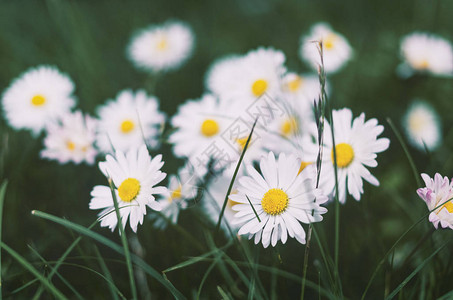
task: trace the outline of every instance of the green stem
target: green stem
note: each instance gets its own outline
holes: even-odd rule
[[[132,295],[132,299],[137,300],[137,292],[136,287],[133,270],[132,266],[130,253],[127,240],[126,234],[122,224],[121,216],[120,214],[114,186],[113,181],[109,178],[108,180],[111,191],[113,201],[117,218],[118,225],[122,243],[126,260],[127,267],[128,271],[130,284]]]
[[[303,300],[304,298],[305,291],[306,279],[308,264],[308,260],[310,245],[312,229],[312,225],[310,223],[307,235],[307,243],[306,245],[304,258],[303,273],[302,286],[301,295],[300,299]]]

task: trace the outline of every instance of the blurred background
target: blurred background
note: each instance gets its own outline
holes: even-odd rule
[[[413,148],[408,148],[420,172],[451,176],[453,168],[453,117],[453,79],[419,75],[403,80],[396,76],[396,68],[401,61],[399,50],[401,37],[415,31],[425,31],[435,33],[451,41],[453,37],[453,1],[338,1],[334,0],[304,1],[253,0],[247,1],[121,1],[117,0],[89,1],[4,1],[0,2],[0,88],[3,92],[17,76],[32,67],[43,64],[55,65],[75,82],[79,109],[94,115],[97,106],[115,97],[120,90],[144,88],[149,79],[146,73],[136,70],[126,57],[126,48],[134,32],[150,24],[159,24],[171,19],[185,21],[191,26],[196,36],[194,55],[181,68],[157,77],[155,92],[160,101],[160,108],[171,118],[179,105],[189,99],[199,98],[204,92],[205,72],[215,59],[231,54],[243,54],[260,46],[272,46],[286,53],[286,65],[290,71],[310,72],[309,66],[301,61],[298,55],[300,36],[307,33],[314,23],[324,21],[346,37],[354,50],[354,56],[344,69],[329,78],[332,104],[335,108],[350,107],[356,116],[365,111],[367,118],[376,117],[386,128],[383,135],[391,139],[390,149],[378,157],[379,166],[371,172],[382,182],[379,188],[366,184],[361,203],[349,198],[341,208],[340,271],[344,296],[355,300],[360,296],[380,259],[400,235],[427,212],[426,205],[415,193],[417,186],[406,156],[386,120],[390,117],[401,132],[401,119],[413,98],[426,99],[440,113],[443,130],[443,145],[433,153],[423,153]],[[96,219],[96,212],[88,209],[92,186],[107,183],[96,166],[65,164],[39,159],[43,136],[34,139],[27,131],[14,131],[1,119],[0,179],[9,181],[3,217],[3,241],[22,255],[44,273],[50,272],[28,248],[33,246],[47,261],[57,260],[77,235],[64,228],[32,216],[30,210],[37,209],[88,226]],[[147,222],[138,229],[138,238],[146,248],[145,260],[152,266],[161,271],[202,252],[189,243],[173,228],[158,232]],[[389,279],[386,271],[379,274],[369,292],[370,299],[383,297],[385,288],[392,290],[418,264],[417,256],[426,257],[436,246],[438,241],[453,237],[450,231],[435,231],[430,243],[426,243],[409,266],[398,270],[398,255],[404,257],[431,227],[426,220],[412,231],[396,251],[393,276]],[[305,247],[292,240],[285,246],[260,251],[260,263],[301,276]],[[17,293],[12,292],[34,278],[7,255],[2,254],[3,293],[6,298],[28,298],[35,293],[38,285],[34,284]],[[60,273],[87,299],[109,297],[105,282],[91,272],[72,266],[63,266]],[[201,262],[184,270],[168,273],[168,279],[189,299],[198,288],[209,263]],[[195,207],[181,213],[179,225],[204,243],[204,228],[213,229],[205,217]],[[127,274],[122,258],[99,245],[119,289],[129,298]],[[291,299],[300,294],[300,281],[272,280],[270,272],[259,272],[265,287],[276,281],[275,291],[279,299]],[[68,261],[98,270],[92,240],[84,239]],[[329,252],[333,254],[334,214],[328,212],[323,223],[316,227]],[[207,298],[218,298],[217,285],[231,289],[216,268],[206,281],[202,294]],[[318,247],[314,242],[310,251],[308,279],[316,283],[324,281],[326,276],[317,270],[321,260]],[[432,296],[440,296],[451,289],[452,265],[443,269],[450,280],[440,280],[429,289]],[[183,162],[172,157],[170,145],[164,145],[161,151],[166,162],[164,172],[173,173]],[[426,272],[414,278],[408,285],[408,298],[435,273],[428,266]],[[171,298],[170,293],[150,278],[149,285],[155,299]],[[451,247],[433,263],[447,265],[451,260]],[[96,231],[120,243],[118,235],[97,227]],[[307,287],[307,299],[317,296],[316,291]],[[72,294],[56,279],[55,285],[65,293]],[[238,260],[242,258],[232,250],[231,256]],[[390,270],[390,264],[386,262],[384,270]]]

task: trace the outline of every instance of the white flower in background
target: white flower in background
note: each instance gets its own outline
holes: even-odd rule
[[[434,179],[430,178],[429,175],[423,173],[421,176],[425,183],[426,187],[417,189],[417,193],[421,199],[425,201],[427,206],[430,211],[433,210],[429,216],[429,221],[433,223],[434,226],[437,230],[440,223],[442,228],[447,228],[453,229],[453,182],[445,176],[444,178],[438,173],[435,174]]]
[[[29,129],[35,134],[39,133],[50,122],[54,121],[64,114],[69,113],[71,109],[75,104],[75,100],[72,94],[74,90],[74,85],[68,76],[59,72],[55,67],[47,66],[38,66],[27,71],[14,81],[3,94],[2,101],[6,119],[11,127],[15,129]]]
[[[401,44],[401,55],[404,60],[404,64],[399,67],[398,72],[404,77],[409,77],[414,72],[427,72],[436,75],[445,75],[449,76],[453,75],[453,49],[450,42],[436,35],[425,33],[420,33],[416,32],[403,37]]]
[[[223,204],[225,200],[232,177],[233,176],[219,175],[212,178],[206,190],[207,191],[203,191],[203,195],[202,202],[207,216],[211,219],[213,224],[217,224]],[[228,234],[228,226],[235,234],[239,230],[240,226],[233,223],[235,211],[231,210],[233,206],[239,203],[228,198],[224,213],[222,220],[221,227]],[[230,194],[237,194],[237,186],[238,185],[234,184]]]
[[[159,199],[158,202],[162,206],[162,210],[160,212],[163,216],[157,214],[149,215],[154,221],[154,227],[161,229],[165,229],[169,222],[176,224],[177,222],[180,210],[186,209],[188,205],[188,200],[194,199],[197,195],[198,189],[198,179],[194,174],[193,170],[188,165],[178,171],[178,175],[169,175],[168,192]]]
[[[173,149],[176,156],[181,157],[191,157],[208,148],[227,128],[234,121],[236,112],[229,107],[225,106],[218,102],[216,98],[212,95],[206,94],[198,100],[190,100],[184,104],[179,106],[177,114],[172,118],[171,123],[177,130],[169,136],[169,142],[174,145]]]
[[[431,105],[424,101],[418,100],[413,101],[403,119],[403,126],[408,137],[410,144],[422,151],[425,150],[425,145],[430,150],[435,150],[441,143],[442,137],[442,133],[439,116]]]
[[[282,84],[283,96],[284,100],[302,109],[311,110],[313,109],[313,104],[318,102],[321,90],[319,79],[317,75],[309,75],[292,73],[288,73],[283,77]]]
[[[318,23],[312,26],[310,34],[301,38],[300,51],[301,58],[310,64],[316,72],[321,62],[317,41],[322,41],[323,45],[323,52],[324,68],[327,73],[334,73],[341,69],[352,57],[353,51],[345,37],[331,29],[329,25],[325,23]]]
[[[340,110],[336,110],[332,111],[334,126],[335,144],[338,178],[339,199],[341,203],[345,202],[347,192],[359,201],[363,192],[363,179],[376,186],[379,186],[379,181],[370,173],[366,167],[375,167],[378,165],[376,159],[378,153],[386,150],[389,146],[390,141],[386,138],[378,138],[384,129],[375,118],[365,121],[365,115],[363,112],[358,118],[352,119],[352,113],[350,109],[345,108]],[[335,183],[334,166],[334,156],[331,129],[326,121],[323,133],[324,137],[324,144],[320,180],[326,193],[334,192]],[[312,140],[317,140],[317,132],[316,125],[313,123],[311,136],[306,139],[304,150],[307,159],[306,163],[315,163],[319,149],[318,143],[309,142]]]
[[[275,246],[280,239],[283,244],[287,241],[288,235],[296,238],[300,243],[305,244],[306,233],[299,222],[307,224],[322,221],[322,214],[326,213],[328,209],[319,206],[329,199],[318,189],[313,188],[314,169],[310,167],[299,173],[300,161],[294,156],[287,156],[281,153],[277,161],[271,151],[268,156],[261,159],[260,164],[261,174],[251,165],[246,166],[249,175],[239,178],[238,193],[230,195],[230,199],[239,203],[231,208],[236,212],[234,223],[243,224],[239,230],[238,234],[248,234],[250,239],[254,237],[255,245],[261,241],[265,248],[270,245]]]
[[[84,116],[81,111],[75,111],[77,112],[65,115],[57,122],[49,124],[47,128],[47,135],[44,141],[45,148],[41,151],[40,155],[44,158],[57,160],[61,163],[66,163],[71,161],[77,164],[83,162],[90,164],[94,164],[97,151],[94,146],[96,131],[96,120],[87,115]]]
[[[160,129],[165,120],[165,115],[158,110],[158,99],[152,96],[148,96],[144,90],[139,90],[135,93],[130,90],[124,90],[118,94],[116,100],[111,100],[97,110],[99,117],[99,125],[97,139],[97,144],[102,152],[113,153],[113,150],[119,150],[124,152],[131,148],[138,147],[144,143],[153,148],[157,146]]]
[[[245,55],[240,57],[235,57],[221,60],[211,68],[206,79],[206,83],[207,87],[211,92],[228,101],[241,101],[243,105],[247,106],[254,100],[266,94],[274,98],[279,96],[281,92],[281,79],[286,71],[284,64],[285,60],[285,55],[280,51],[269,48],[260,48],[249,52]]]
[[[99,168],[107,178],[111,178],[115,187],[115,192],[120,212],[122,225],[125,227],[129,217],[129,223],[132,230],[136,232],[138,224],[142,224],[144,216],[147,212],[147,207],[158,211],[162,209],[162,205],[155,200],[155,195],[168,193],[166,187],[156,185],[160,183],[167,175],[160,170],[164,163],[161,155],[157,155],[152,160],[145,145],[137,149],[131,149],[125,154],[118,150],[114,156],[110,155],[106,155],[106,162],[99,162]],[[91,193],[92,198],[89,205],[89,209],[103,209],[98,215],[102,217],[100,225],[103,227],[108,227],[113,231],[117,224],[117,217],[115,211],[112,194],[109,186],[98,185],[94,187]]]
[[[191,29],[187,24],[180,22],[168,22],[161,25],[154,25],[144,29],[136,34],[131,41],[128,50],[128,55],[131,61],[139,68],[153,72],[164,71],[178,68],[182,64],[186,61],[193,52],[194,44],[194,35]]]

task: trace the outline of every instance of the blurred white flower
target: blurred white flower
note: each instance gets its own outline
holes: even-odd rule
[[[386,138],[378,138],[385,128],[374,118],[366,121],[364,112],[358,117],[353,120],[351,109],[344,108],[340,110],[332,110],[333,117],[335,141],[336,160],[338,169],[338,179],[339,201],[345,204],[347,192],[359,201],[363,192],[363,179],[376,186],[379,186],[379,181],[370,173],[366,167],[375,167],[378,165],[376,160],[377,154],[386,150],[389,146],[390,141]],[[334,158],[332,138],[330,125],[325,121],[323,134],[324,140],[320,180],[322,186],[326,193],[333,193],[335,186],[334,163]],[[306,163],[315,163],[319,151],[319,147],[317,141],[318,132],[315,124],[313,124],[311,130],[311,136],[307,136],[304,144],[304,148]],[[315,144],[312,140],[316,140]]]
[[[449,179],[445,175],[444,179],[439,173],[435,173],[434,179],[430,178],[429,175],[423,173],[421,176],[425,183],[426,187],[417,189],[417,193],[421,199],[425,201],[429,210],[435,210],[429,214],[429,221],[433,223],[434,227],[437,229],[440,223],[442,228],[447,228],[453,229],[453,181]]]
[[[116,149],[124,152],[129,149],[138,147],[144,143],[153,148],[157,146],[160,129],[165,120],[165,115],[158,110],[158,100],[153,96],[148,96],[144,90],[139,90],[135,93],[131,90],[124,90],[117,95],[116,100],[111,100],[97,109],[99,117],[99,125],[97,137],[97,144],[101,151],[108,153],[113,153]]]
[[[131,61],[139,68],[152,72],[165,71],[177,68],[185,62],[193,52],[194,44],[194,35],[190,27],[186,24],[182,22],[167,22],[162,25],[154,25],[144,29],[136,34],[132,39],[128,48],[128,55]]]
[[[220,136],[232,123],[235,119],[236,112],[232,106],[227,106],[219,103],[213,95],[206,94],[197,100],[190,100],[184,104],[179,106],[177,114],[172,118],[171,123],[177,130],[169,136],[169,142],[173,144],[173,150],[175,155],[179,157],[187,157],[192,159],[192,165],[202,174],[206,173],[202,169],[207,168],[207,161],[203,162],[197,162],[198,157],[202,152],[206,152],[206,157],[212,157],[214,148],[225,148],[225,145],[219,146],[222,141]]]
[[[198,189],[198,179],[190,166],[187,165],[179,170],[177,175],[169,175],[168,192],[158,199],[158,203],[161,204],[162,209],[160,212],[163,216],[156,214],[150,215],[150,218],[154,220],[154,227],[161,229],[165,229],[169,222],[176,224],[177,222],[180,210],[186,209],[188,205],[188,200],[194,199],[197,195]]]
[[[217,224],[223,204],[225,200],[232,177],[233,176],[219,175],[212,178],[203,194],[202,203],[207,216],[210,218],[213,224]],[[228,226],[232,231],[233,233],[237,233],[240,227],[239,225],[233,223],[234,217],[235,212],[232,210],[232,206],[239,203],[228,198],[224,213],[222,220],[221,227],[227,235],[228,233]],[[237,184],[234,184],[230,194],[237,194]]]
[[[403,127],[411,145],[420,150],[424,151],[426,146],[428,150],[434,150],[441,144],[442,138],[442,133],[439,116],[431,105],[424,101],[420,100],[413,101],[403,119]]]
[[[81,111],[76,111],[76,112],[64,115],[59,121],[50,124],[47,128],[47,135],[44,141],[45,148],[41,151],[40,155],[44,158],[57,160],[61,163],[66,163],[71,161],[77,164],[83,162],[90,164],[90,165],[94,163],[97,151],[94,147],[96,128],[96,120],[87,115],[84,116]]]
[[[115,156],[109,155],[106,156],[106,162],[99,162],[99,167],[105,176],[113,181],[120,214],[123,227],[125,227],[129,217],[129,223],[132,230],[136,232],[138,224],[142,224],[144,215],[147,213],[147,207],[158,211],[162,209],[162,205],[155,200],[155,195],[168,193],[167,188],[162,186],[157,186],[167,175],[160,170],[164,163],[162,160],[162,155],[158,155],[152,159],[145,145],[143,145],[139,148],[130,150],[125,154],[120,151],[116,151]],[[103,227],[108,227],[113,231],[117,225],[117,218],[111,190],[109,186],[98,185],[94,187],[91,193],[92,198],[89,205],[89,209],[103,209],[98,215],[103,217],[100,224]]]
[[[325,71],[328,73],[334,73],[341,69],[352,57],[353,51],[345,37],[331,29],[329,25],[325,23],[318,23],[313,25],[310,32],[307,36],[302,36],[300,46],[300,54],[301,58],[310,64],[315,71],[317,71],[320,64],[321,64],[321,60],[317,42],[322,41],[323,45],[323,58]]]
[[[288,73],[283,77],[282,84],[283,96],[284,100],[305,110],[313,110],[313,104],[318,102],[321,90],[318,75],[300,74],[292,73]]]
[[[226,101],[241,101],[246,107],[254,100],[260,97],[265,93],[274,99],[279,96],[281,92],[281,79],[287,69],[284,67],[285,57],[283,52],[269,48],[261,48],[250,51],[246,55],[227,58],[220,60],[211,67],[206,79],[206,86],[210,91]]]
[[[427,72],[436,75],[444,75],[449,76],[453,75],[453,49],[450,42],[436,35],[416,32],[403,37],[401,43],[401,54],[405,64],[399,66],[398,70],[397,70],[402,77],[409,77],[414,72]]]
[[[4,93],[2,99],[3,108],[6,119],[11,127],[15,129],[29,129],[35,134],[39,133],[50,122],[54,121],[64,114],[69,113],[71,109],[75,104],[75,100],[72,94],[74,90],[74,85],[67,75],[61,73],[55,67],[47,66],[38,66],[27,71],[18,78],[14,80]]]
[[[255,245],[261,241],[265,248],[270,245],[275,246],[280,239],[283,244],[287,241],[288,235],[297,239],[300,243],[305,244],[307,235],[299,222],[307,224],[323,220],[322,214],[326,213],[327,209],[319,205],[329,200],[319,189],[315,189],[312,181],[315,175],[313,168],[308,167],[299,174],[300,161],[294,156],[288,156],[280,154],[277,161],[271,151],[268,156],[261,159],[260,164],[261,175],[251,164],[247,166],[248,176],[239,177],[238,193],[230,195],[230,199],[239,203],[231,208],[237,212],[234,216],[234,223],[242,225],[237,234],[248,234],[250,239],[254,237]]]

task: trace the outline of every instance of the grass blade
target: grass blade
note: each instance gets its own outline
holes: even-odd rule
[[[445,243],[439,248],[435,251],[419,265],[417,267],[412,273],[401,282],[399,286],[384,300],[389,300],[393,298],[419,271],[439,252],[450,242],[450,240]]]
[[[121,239],[127,266],[129,277],[130,286],[132,294],[132,299],[137,300],[137,291],[135,281],[129,248],[127,239],[125,231],[122,222],[115,191],[115,188],[112,181],[110,177],[108,180],[111,192],[114,205],[117,218],[117,225],[119,228]]]
[[[396,136],[403,149],[408,160],[415,179],[416,183],[418,187],[421,187],[422,185],[420,178],[419,173],[410,153],[404,141],[404,140],[394,124],[390,118],[386,119],[392,130]]]
[[[232,188],[238,172],[244,156],[248,147],[258,119],[256,119],[253,125],[250,133],[247,139],[240,157],[234,172],[232,179],[228,188],[222,208],[219,217],[219,219],[216,226],[215,233],[218,234],[222,218],[224,214],[228,200],[228,197],[231,192]]]
[[[39,272],[28,262],[19,254],[11,248],[2,242],[0,242],[1,248],[3,248],[10,255],[20,264],[37,278],[48,290],[51,293],[58,299],[67,299],[64,294],[63,294],[45,277]]]
[[[113,300],[117,300],[119,299],[117,293],[120,291],[117,291],[113,278],[102,256],[99,251],[98,247],[94,244],[94,249],[103,273],[108,280],[108,286]]]
[[[82,226],[61,218],[39,211],[35,210],[31,212],[35,216],[54,222],[63,226],[69,228],[98,242],[110,248],[120,254],[124,256],[124,251],[122,247],[112,241],[101,235]],[[159,282],[171,292],[176,299],[186,299],[169,281],[164,279],[159,272],[150,266],[139,257],[135,255],[131,255],[131,259],[137,266],[141,268],[149,275],[155,279]]]
[[[2,222],[3,212],[4,200],[6,192],[7,185],[8,183],[6,179],[2,184],[0,188],[0,243],[2,240]],[[0,300],[2,299],[2,275],[1,273],[2,267],[1,260],[2,262],[1,252],[0,250]]]

